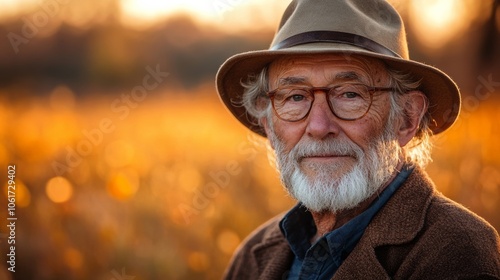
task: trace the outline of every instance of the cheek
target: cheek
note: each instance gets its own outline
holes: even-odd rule
[[[385,98],[382,100],[378,100],[381,102],[374,102],[374,103],[370,109],[367,120],[368,121],[373,123],[373,126],[381,130],[383,128],[384,128],[389,118],[390,110],[390,103],[389,99]]]
[[[354,122],[349,125],[349,127],[345,127],[343,130],[348,137],[365,151],[366,151],[375,138],[378,138],[383,132],[388,119],[388,112],[379,108],[371,108],[369,114],[363,118]]]
[[[345,128],[344,131],[348,138],[356,144],[363,150],[366,152],[369,145],[372,140],[377,134],[379,130],[376,126],[376,121],[369,117],[365,117],[354,124],[354,122],[350,128]]]
[[[389,114],[383,111],[379,111],[381,112],[374,112],[374,114],[370,116],[370,119],[366,122],[371,122],[374,131],[381,130],[384,128],[388,120],[389,116]]]
[[[289,151],[299,142],[303,135],[306,128],[296,123],[283,122],[275,117],[273,117],[274,129],[276,136],[285,146],[285,151]]]

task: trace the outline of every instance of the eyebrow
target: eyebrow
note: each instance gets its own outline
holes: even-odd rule
[[[339,81],[337,80],[344,81],[353,81],[362,82],[362,80],[360,76],[355,72],[351,71],[347,72],[341,72],[336,74],[334,78],[334,81]]]
[[[280,86],[294,85],[299,84],[303,84],[305,83],[307,79],[304,77],[299,76],[299,77],[292,76],[290,77],[280,78],[278,84]]]
[[[356,72],[352,71],[348,71],[346,72],[342,72],[338,73],[332,78],[332,82],[344,82],[348,81],[363,82],[361,78]],[[302,84],[307,83],[307,78],[302,76],[291,76],[289,77],[280,78],[277,86],[284,86]]]

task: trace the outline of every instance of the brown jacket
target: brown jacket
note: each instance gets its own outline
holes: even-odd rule
[[[500,279],[500,239],[498,233],[484,220],[460,205],[446,198],[436,190],[424,171],[416,168],[407,180],[372,220],[358,244],[337,271],[333,279]],[[278,226],[282,214],[259,228],[247,238],[243,246],[239,248],[225,274],[225,279],[285,279],[294,257]]]

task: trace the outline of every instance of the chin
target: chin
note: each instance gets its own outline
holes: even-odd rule
[[[290,195],[311,211],[317,212],[328,211],[337,212],[354,208],[374,194],[378,190],[380,186],[376,187],[368,182],[371,182],[361,168],[355,168],[343,176],[334,176],[329,172],[324,170],[312,176],[310,176],[299,170],[294,171],[289,180],[286,180],[285,184]]]

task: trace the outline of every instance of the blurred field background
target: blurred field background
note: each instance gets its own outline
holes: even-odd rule
[[[4,190],[0,195],[0,219],[7,225],[7,165],[16,164],[16,273],[7,271],[8,230],[4,225],[0,232],[0,279],[219,279],[235,248],[257,225],[295,204],[285,194],[268,159],[263,141],[236,122],[218,101],[214,87],[214,76],[220,64],[233,53],[267,48],[287,1],[240,0],[164,1],[107,0],[103,1],[37,0],[14,1],[0,0],[0,171],[0,182]],[[464,104],[461,118],[451,130],[435,138],[434,160],[427,169],[439,190],[483,217],[500,231],[500,16],[499,1],[451,0],[393,1],[406,21],[411,58],[437,66],[454,78],[462,90]]]

